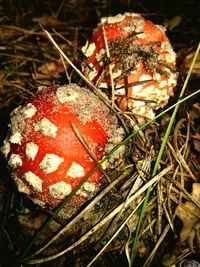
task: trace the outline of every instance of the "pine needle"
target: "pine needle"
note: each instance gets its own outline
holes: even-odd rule
[[[155,164],[153,169],[152,176],[153,177],[155,176],[158,170],[162,156],[172,128],[173,124],[174,124],[176,115],[180,105],[179,101],[178,101],[176,106],[175,107],[167,129],[160,148]],[[137,244],[143,219],[145,215],[146,208],[149,200],[152,187],[149,187],[147,191],[143,206],[142,205],[142,210],[139,218],[137,226],[131,254],[131,267],[133,264],[133,262],[136,256],[137,250]],[[180,94],[179,96],[179,100],[181,100],[182,99],[189,80],[192,73],[192,71],[198,56],[200,48],[200,43],[199,43],[191,65],[186,78]]]

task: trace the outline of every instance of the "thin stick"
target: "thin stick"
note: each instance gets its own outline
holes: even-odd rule
[[[148,258],[144,264],[143,267],[145,267],[149,266],[158,248],[162,242],[166,235],[170,229],[170,224],[167,224],[167,225],[164,230],[158,241],[155,245],[154,248],[150,254]]]
[[[87,150],[93,160],[97,163],[99,163],[99,162],[96,158],[94,154],[86,142],[84,138],[76,126],[72,121],[71,124],[71,125],[73,129],[79,140]],[[111,183],[111,180],[107,174],[104,170],[102,166],[99,167],[101,168],[99,168],[103,174],[106,178],[109,183]]]
[[[77,73],[94,91],[105,104],[114,112],[124,127],[128,134],[128,130],[126,125],[119,114],[115,111],[120,109],[117,106],[116,109],[110,105],[110,101],[106,95],[100,90],[82,74],[82,73],[72,62],[61,49],[54,40],[50,33],[41,26],[41,27],[46,34],[49,39],[51,42],[62,56],[68,63]]]
[[[153,170],[152,175],[153,178],[155,176],[159,167],[162,156],[165,149],[166,144],[171,131],[173,125],[175,120],[176,115],[178,111],[180,104],[177,104],[174,109],[164,137],[158,154],[156,160]],[[133,262],[136,256],[136,246],[139,235],[140,230],[142,221],[145,214],[146,206],[147,206],[151,191],[151,187],[149,187],[147,191],[146,197],[143,205],[141,213],[139,218],[138,223],[136,230],[135,238],[133,244],[132,252],[131,257],[131,264],[133,264]],[[189,70],[183,86],[181,92],[179,96],[179,99],[182,99],[183,96],[193,69],[195,63],[200,50],[200,42],[199,44],[196,51],[196,52]]]
[[[142,203],[144,199],[144,197],[140,202],[130,214],[120,226],[117,230],[109,240],[106,244],[98,253],[87,266],[88,267],[92,266],[92,265],[98,258],[103,252],[110,244],[113,240],[121,231],[125,226],[134,214],[138,209]]]
[[[103,25],[102,28],[104,40],[106,51],[107,56],[109,64],[109,74],[111,81],[112,99],[111,97],[112,102],[112,106],[114,109],[115,93],[115,89],[112,70],[112,65],[110,61],[109,62],[110,57],[110,53],[107,39],[105,28]]]
[[[112,219],[121,209],[123,207],[124,203],[122,203],[112,211],[102,220],[94,226],[86,233],[73,244],[71,245],[67,248],[53,255],[45,257],[45,258],[31,260],[27,260],[26,263],[29,264],[35,264],[43,262],[46,262],[59,257],[70,251],[79,245],[92,235],[95,232],[106,223]],[[128,199],[127,204],[128,205],[129,204],[147,190],[149,186],[151,186],[159,181],[163,175],[170,171],[174,166],[172,165],[170,165],[149,181],[142,187],[133,195]]]
[[[117,145],[105,156],[83,180],[77,187],[64,201],[55,211],[54,213],[46,223],[42,226],[40,230],[34,237],[30,243],[19,257],[18,262],[22,261],[22,260],[35,243],[38,238],[41,234],[52,221],[54,218],[66,204],[74,195],[79,189],[82,185],[107,159],[121,147],[121,145]],[[138,129],[129,135],[124,141],[124,142],[128,142],[136,135],[142,130],[146,127],[164,114],[172,109],[177,105],[178,105],[196,95],[200,93],[200,89],[197,90],[197,91],[184,98],[171,106],[160,113],[154,118],[150,120],[145,123]]]
[[[96,88],[93,84],[93,83],[88,80],[82,73],[72,62],[61,49],[54,40],[50,33],[41,26],[43,30],[46,34],[48,38],[54,46],[62,56],[68,63],[68,64],[72,66],[72,67],[79,75],[93,90],[98,93],[99,97],[105,101],[109,104],[109,101],[106,95]]]
[[[69,222],[57,233],[42,247],[34,253],[27,258],[31,258],[39,254],[46,249],[49,245],[55,241],[67,231],[73,225],[84,216],[84,214],[88,212],[93,207],[111,190],[125,177],[130,173],[125,172],[117,178],[110,184],[97,195],[82,211],[80,211],[76,217]]]

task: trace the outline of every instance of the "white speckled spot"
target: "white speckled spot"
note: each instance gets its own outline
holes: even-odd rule
[[[154,79],[159,81],[161,79],[161,75],[160,74],[156,72],[154,75]]]
[[[76,194],[82,196],[86,198],[89,196],[91,196],[91,192],[92,193],[94,194],[96,190],[96,187],[94,183],[89,182],[85,182],[77,192]]]
[[[109,24],[120,22],[124,20],[125,18],[125,16],[121,14],[118,14],[118,15],[111,17],[102,17],[101,19],[101,23],[104,24],[108,23]]]
[[[6,140],[4,140],[3,145],[1,148],[1,152],[2,152],[5,158],[7,158],[8,155],[11,149],[10,144],[11,143]]]
[[[92,71],[94,72],[90,72],[88,77],[90,81],[91,80],[92,80],[96,77],[97,73],[96,69],[94,70]]]
[[[125,88],[121,85],[116,85],[115,88],[115,93],[118,97],[118,95],[122,95],[125,96],[125,92],[126,92]]]
[[[170,77],[168,80],[168,85],[170,86],[174,85],[172,86],[176,85],[177,81],[177,77],[176,74],[172,73],[171,72]]]
[[[173,50],[171,45],[169,41],[164,41],[166,42],[162,42],[161,45],[161,52],[165,51],[163,52],[165,52],[165,56],[169,57],[169,62],[172,61],[170,62],[175,62],[176,58],[176,54]],[[167,58],[166,59],[167,61]]]
[[[108,88],[108,84],[104,82],[100,84],[99,87],[103,89]]]
[[[84,54],[85,54],[86,50],[87,51],[89,44],[88,39],[85,44],[81,49]]]
[[[134,29],[133,26],[126,26],[122,28],[129,33],[133,32]]]
[[[28,159],[34,160],[38,152],[38,145],[34,144],[36,143],[31,142],[26,144],[26,148],[25,152],[26,150],[26,155]]]
[[[122,74],[122,71],[118,69],[116,72],[113,72],[113,79],[117,78],[118,77]]]
[[[35,114],[37,111],[37,109],[33,104],[29,103],[23,108],[23,113],[26,118],[32,118]]]
[[[33,188],[35,190],[39,192],[42,192],[42,179],[40,179],[37,175],[36,176],[33,172],[30,171],[26,172],[23,176],[23,177]]]
[[[149,98],[152,94],[153,96],[153,92],[155,88],[155,86],[154,85],[150,85],[150,86],[145,87],[143,91],[144,91],[144,98],[146,94],[147,98],[149,95]]]
[[[175,63],[176,59],[176,55],[175,52],[171,51],[171,53],[167,53],[165,56],[166,61],[170,63]]]
[[[162,88],[166,86],[167,86],[167,82],[168,81],[164,80],[159,83],[159,87]]]
[[[47,118],[43,118],[42,120],[37,123],[34,124],[34,127],[35,131],[39,131],[43,133],[44,135],[52,137],[56,137],[57,132],[58,128],[48,119]]]
[[[84,169],[80,164],[73,162],[70,167],[67,173],[67,176],[69,176],[73,178],[79,177],[83,177],[85,174]]]
[[[96,57],[95,55],[97,62],[100,62],[104,56],[106,51],[103,47],[99,52],[100,53],[96,53]]]
[[[129,16],[134,17],[140,17],[140,15],[136,13],[131,13],[127,12],[122,15],[122,14],[115,15],[117,16],[109,17],[102,17],[101,19],[101,23],[103,24],[108,23],[110,24],[120,22],[124,20],[125,18],[125,17]]]
[[[82,52],[86,55],[84,56],[88,57],[92,56],[96,48],[96,44],[94,43],[90,43],[89,46],[86,42],[86,44],[83,48],[82,46]]]
[[[68,195],[72,192],[72,188],[71,185],[66,183],[67,182],[61,181],[63,182],[59,182],[54,184],[50,186],[49,187],[49,194],[53,197],[58,199],[62,199]]]
[[[147,37],[148,36],[144,33],[141,33],[137,34],[137,36],[139,39],[143,39]]]
[[[134,94],[139,92],[143,89],[143,85],[141,84],[137,85],[134,85],[132,86]]]
[[[17,132],[14,133],[10,136],[9,141],[14,144],[19,144],[20,145],[22,140],[22,136],[21,133]]]
[[[85,182],[83,185],[84,190],[88,191],[89,192],[95,192],[96,188],[95,184],[90,182]]]
[[[14,177],[13,176],[14,180],[16,183],[18,190],[19,191],[28,195],[30,194],[30,190],[26,184],[24,184],[22,180],[15,176]]]
[[[45,205],[45,203],[37,198],[32,198],[32,200],[33,202],[41,207],[44,207]]]
[[[13,168],[17,168],[22,166],[22,161],[21,157],[17,154],[11,154],[10,158],[8,162],[9,166]]]
[[[88,79],[91,81],[96,77],[98,73],[95,67],[92,67],[92,68],[89,73],[88,75]]]
[[[48,87],[41,85],[43,86],[38,86],[38,87],[37,91],[40,92],[47,88]]]
[[[163,41],[161,44],[161,51],[166,51],[170,52],[172,50],[171,45],[169,42],[170,41]]]
[[[58,99],[62,104],[67,102],[76,100],[78,97],[78,93],[74,90],[72,90],[74,89],[69,87],[71,86],[62,86],[58,88],[56,92],[56,95]]]
[[[59,166],[64,160],[64,159],[54,154],[46,154],[39,166],[40,166],[41,169],[46,173],[51,173],[57,170]]]
[[[134,101],[134,106],[136,107],[134,108],[139,107],[139,110],[140,108],[142,113],[143,111],[142,110],[144,107],[144,102],[139,100],[138,101]]]
[[[151,109],[149,109],[146,117],[150,119],[154,118],[155,116],[155,112]]]
[[[146,81],[147,79],[147,81],[152,79],[152,76],[147,74],[142,74],[139,79],[139,81]]]
[[[154,117],[155,116],[154,111],[155,110],[164,106],[167,102],[171,94],[172,95],[173,95],[173,91],[172,87],[165,88],[167,80],[163,80],[162,76],[158,76],[157,78],[160,78],[161,88],[159,83],[155,84],[145,87],[141,90],[135,91],[133,86],[132,95],[130,96],[132,96],[134,100],[130,99],[128,102],[128,106],[131,111],[137,116],[141,116],[149,119]],[[171,74],[172,75],[171,80],[175,82],[176,74]],[[154,78],[155,80],[155,75]]]
[[[76,193],[76,195],[82,196],[86,198],[87,196],[88,198],[88,193],[81,187]]]

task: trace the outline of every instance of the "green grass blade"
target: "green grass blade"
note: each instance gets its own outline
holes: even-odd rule
[[[21,262],[32,248],[37,240],[38,240],[40,236],[45,230],[48,226],[53,220],[56,216],[67,203],[76,193],[84,183],[110,156],[118,150],[121,145],[117,145],[99,162],[96,166],[83,180],[77,187],[64,201],[54,212],[38,231],[33,238],[26,248],[18,258],[18,262]],[[125,142],[129,142],[138,132],[142,130],[155,120],[157,119],[178,105],[179,105],[190,98],[200,93],[200,89],[198,89],[198,90],[186,97],[180,100],[176,103],[163,111],[156,116],[152,119],[143,124],[137,131],[135,131],[127,137],[124,141]]]
[[[40,236],[46,229],[53,220],[55,217],[67,203],[74,195],[88,178],[117,150],[122,145],[118,145],[112,149],[96,166],[84,179],[81,183],[65,200],[54,212],[38,231],[33,238],[26,248],[18,258],[18,262],[21,262],[32,248],[37,240],[38,240]],[[200,89],[198,89],[198,90],[186,97],[176,103],[170,107],[166,109],[160,113],[154,118],[148,121],[144,124],[136,131],[135,131],[127,137],[124,141],[125,142],[129,142],[138,132],[142,130],[155,120],[157,119],[172,109],[177,105],[180,104],[194,96],[200,93]]]
[[[165,147],[169,136],[173,125],[174,123],[177,112],[181,103],[178,101],[176,106],[175,107],[167,129],[160,148],[155,164],[153,169],[152,176],[153,177],[156,175]],[[149,187],[147,191],[145,199],[142,208],[138,222],[136,229],[136,232],[133,244],[131,255],[131,267],[133,264],[133,262],[136,256],[137,250],[137,243],[139,236],[142,222],[145,215],[145,211],[147,206],[151,191],[152,187]],[[183,86],[179,96],[179,100],[181,100],[183,96],[194,67],[200,48],[200,43],[199,43],[191,65],[186,78]]]

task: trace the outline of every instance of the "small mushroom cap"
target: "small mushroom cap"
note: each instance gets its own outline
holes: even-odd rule
[[[13,177],[20,191],[28,195],[33,201],[41,206],[46,206],[52,208],[56,207],[63,199],[70,194],[90,171],[96,166],[96,162],[102,159],[105,155],[108,149],[112,149],[115,145],[114,140],[122,141],[125,134],[116,117],[104,103],[88,89],[79,87],[75,83],[70,85],[45,87],[34,96],[28,104],[16,108],[11,114],[10,134],[4,142],[2,150],[7,159]],[[80,206],[85,201],[95,194],[103,185],[102,172],[98,168],[76,194],[71,201],[71,205]],[[110,162],[114,162],[116,158],[121,158],[124,152],[124,147],[111,158]],[[88,148],[84,145],[82,141],[86,143]]]
[[[98,84],[101,89],[110,87],[111,81],[109,70],[109,64],[112,70],[112,76],[115,87],[116,102],[121,109],[125,111],[127,110],[131,111],[136,115],[142,116],[148,118],[152,118],[156,109],[163,107],[167,103],[170,96],[173,95],[173,89],[177,81],[177,74],[175,70],[176,56],[168,39],[165,34],[165,30],[162,26],[156,25],[149,21],[144,19],[141,15],[133,13],[126,13],[123,15],[120,14],[113,17],[108,17],[102,18],[96,29],[93,32],[90,42],[85,45],[82,50],[86,58],[82,64],[82,70],[86,77],[94,83]],[[107,42],[110,56],[108,60],[106,48],[105,42]],[[103,80],[102,73],[104,71]]]

